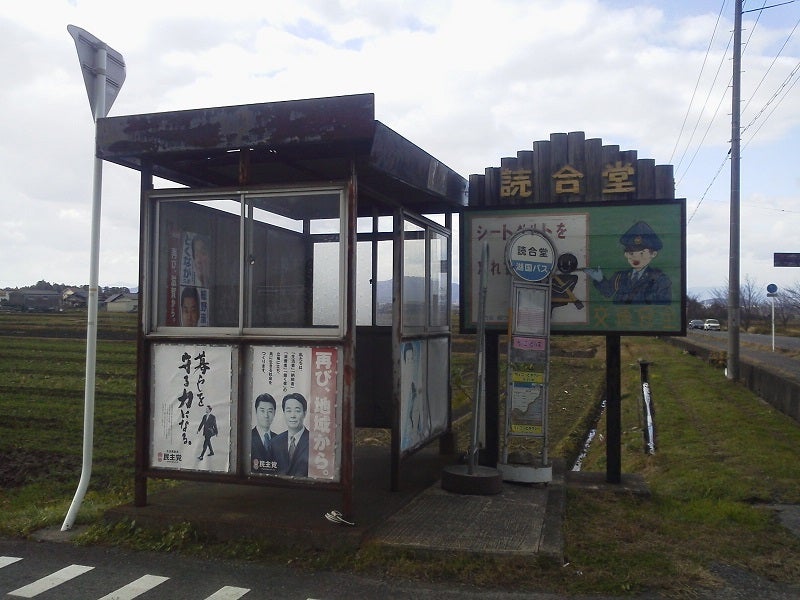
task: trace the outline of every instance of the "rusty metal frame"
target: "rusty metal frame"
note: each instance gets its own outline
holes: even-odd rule
[[[355,415],[355,261],[358,237],[356,224],[358,216],[388,216],[395,210],[407,211],[416,218],[424,214],[444,213],[450,226],[452,213],[467,205],[467,182],[462,176],[374,118],[374,96],[370,94],[353,95],[115,117],[97,119],[97,158],[140,171],[140,260],[139,289],[148,289],[145,251],[150,233],[146,198],[157,177],[202,190],[300,185],[334,180],[347,181],[347,283],[345,307],[346,326],[341,344],[343,355],[342,460],[340,481],[334,484],[303,481],[301,486],[342,490],[344,515],[352,519]],[[281,486],[299,484],[271,479],[254,480],[243,475],[242,454],[237,451],[234,475],[190,471],[165,473],[149,468],[149,421],[150,345],[143,327],[149,303],[140,301],[137,341],[137,373],[135,505],[141,506],[147,503],[147,479],[151,477]],[[240,355],[250,336],[237,340]],[[293,343],[318,341],[293,337]],[[396,244],[395,255],[402,249]]]

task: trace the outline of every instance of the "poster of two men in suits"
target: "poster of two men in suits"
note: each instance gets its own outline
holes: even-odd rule
[[[337,370],[338,350],[334,348],[261,346],[252,348],[251,369],[253,375],[251,395],[250,473],[298,478],[338,479],[339,405],[338,401],[339,387]]]

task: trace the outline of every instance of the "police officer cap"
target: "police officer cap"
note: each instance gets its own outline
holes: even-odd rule
[[[627,251],[639,251],[645,249],[657,251],[661,249],[663,245],[659,237],[647,223],[640,221],[631,226],[621,237],[620,242]]]

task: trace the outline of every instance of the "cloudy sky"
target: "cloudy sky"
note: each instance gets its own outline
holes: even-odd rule
[[[69,23],[85,29],[124,55],[128,77],[108,116],[373,92],[377,118],[467,178],[555,132],[577,131],[675,168],[676,196],[687,198],[688,289],[725,286],[728,277],[730,182],[731,97],[733,0],[360,0],[224,1],[8,0],[0,17],[0,172],[4,190],[1,201],[0,287],[30,285],[42,279],[55,283],[88,284],[94,127],[74,44],[66,29]],[[786,0],[745,0],[743,34],[741,212],[742,278],[782,286],[800,284],[800,268],[773,268],[773,252],[800,252],[800,86],[795,85],[800,74],[800,0],[758,11]],[[104,164],[100,285],[137,285],[138,173],[112,164]]]

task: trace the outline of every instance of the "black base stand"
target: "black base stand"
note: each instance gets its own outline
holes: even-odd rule
[[[491,495],[500,493],[502,489],[502,477],[499,470],[492,468],[480,466],[473,467],[473,472],[469,473],[469,465],[454,465],[443,468],[441,486],[446,491],[462,494],[473,495]]]

